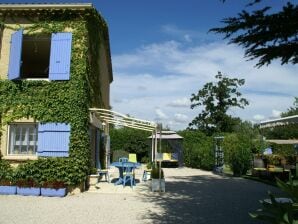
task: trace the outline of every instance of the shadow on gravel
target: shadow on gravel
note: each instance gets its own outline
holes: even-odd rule
[[[166,179],[166,193],[150,193],[143,195],[143,201],[150,202],[161,208],[160,213],[156,213],[149,211],[141,218],[153,220],[153,223],[185,223],[208,224],[248,224],[259,223],[251,219],[247,212],[254,211],[260,207],[259,199],[267,198],[268,189],[272,192],[279,192],[277,188],[253,181],[240,178],[235,178],[215,176],[192,176],[180,177],[172,177],[168,182]]]

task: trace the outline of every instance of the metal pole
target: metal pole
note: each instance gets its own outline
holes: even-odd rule
[[[159,192],[161,192],[161,161],[160,159],[159,166]],[[160,144],[159,153],[163,152],[162,151],[161,148],[162,134],[162,124],[160,124]]]
[[[151,149],[151,162],[155,161],[154,160],[154,154],[153,156],[154,152],[154,137],[155,139],[154,135],[154,131],[152,131],[152,136]]]
[[[155,142],[154,147],[154,164],[156,167],[156,161],[157,147],[157,127],[155,130],[155,140],[154,144]]]
[[[160,124],[160,140],[159,149],[159,153],[161,153],[161,149],[162,135],[162,124]]]

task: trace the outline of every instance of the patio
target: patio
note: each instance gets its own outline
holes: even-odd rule
[[[185,168],[172,169],[164,169],[166,180],[166,193],[162,194],[149,192],[148,182],[140,182],[133,190],[128,186],[125,188],[104,182],[100,182],[98,190],[91,192],[87,192],[63,198],[54,198],[23,196],[0,196],[0,224],[21,223],[54,223],[58,224],[63,223],[88,223],[92,224],[105,223],[124,223],[204,223],[213,224],[223,223],[227,224],[232,223],[240,223],[242,224],[257,223],[248,216],[248,211],[254,211],[260,207],[259,200],[267,197],[267,190],[274,192],[279,191],[276,188],[257,182],[240,178],[234,178],[218,176],[210,172],[195,169]],[[137,179],[141,178],[142,170],[137,170]],[[118,176],[117,169],[113,175]]]

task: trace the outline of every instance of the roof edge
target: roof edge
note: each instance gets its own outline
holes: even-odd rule
[[[65,3],[57,4],[41,4],[38,3],[34,4],[0,4],[0,10],[19,10],[38,9],[89,9],[93,8],[93,4],[91,3],[71,3],[63,4]]]
[[[295,118],[298,118],[298,115],[293,115],[291,116],[283,117],[275,119],[268,120],[264,121],[262,121],[258,124],[262,124],[260,125],[270,123],[274,122],[285,121]]]

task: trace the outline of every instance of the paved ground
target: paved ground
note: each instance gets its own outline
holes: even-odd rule
[[[231,224],[237,223],[242,224],[257,223],[248,216],[248,211],[254,211],[260,207],[258,200],[267,197],[267,190],[276,192],[277,189],[260,183],[240,178],[233,178],[218,176],[211,173],[195,169],[184,168],[180,169],[165,169],[166,183],[166,193],[161,194],[149,192],[148,183],[141,182],[132,190],[128,187],[116,186],[102,182],[98,184],[99,189],[92,192],[87,192],[63,198],[54,198],[23,196],[0,196],[0,224],[31,224],[35,223],[74,224],[123,223],[137,223],[170,223]],[[141,178],[142,170],[138,170],[137,178]],[[114,176],[118,175],[114,172]]]

